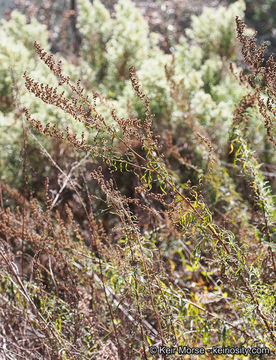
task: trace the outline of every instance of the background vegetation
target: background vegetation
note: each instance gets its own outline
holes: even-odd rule
[[[253,29],[246,26],[242,19],[246,15],[257,28],[264,16],[267,20],[263,35],[273,34],[272,5],[268,0],[253,8],[241,0],[229,4],[216,2],[212,7],[200,7],[187,21],[187,28],[182,27],[168,15],[175,2],[160,2],[161,11],[152,19],[168,17],[168,24],[148,22],[132,1],[109,2],[78,0],[61,9],[60,2],[19,2],[0,24],[0,147],[0,260],[1,264],[0,301],[0,355],[8,359],[152,359],[165,357],[149,353],[150,346],[176,346],[205,347],[206,355],[182,356],[188,359],[218,359],[206,350],[214,346],[259,348],[259,352],[269,349],[271,355],[231,355],[233,359],[274,358],[276,341],[275,320],[276,267],[275,206],[275,94],[276,67],[271,48],[257,40]]]

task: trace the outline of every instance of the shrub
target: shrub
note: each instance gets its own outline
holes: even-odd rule
[[[86,77],[75,81],[76,72],[65,66],[38,43],[34,44],[42,69],[38,74],[29,70],[23,74],[29,97],[24,109],[18,107],[19,114],[23,116],[23,184],[19,192],[4,181],[0,183],[1,288],[0,292],[3,354],[14,351],[17,356],[40,359],[106,359],[152,359],[149,346],[222,346],[251,347],[262,346],[265,351],[275,352],[275,238],[275,211],[271,187],[262,172],[258,157],[263,154],[263,146],[274,146],[275,64],[272,57],[263,65],[264,46],[257,48],[254,38],[245,34],[243,21],[237,19],[238,40],[243,44],[243,53],[249,72],[243,72],[235,65],[228,71],[229,61],[218,53],[206,56],[195,42],[190,48],[184,36],[174,55],[165,55],[156,47],[147,46],[135,58],[137,70],[131,65],[128,79],[118,77],[117,49],[132,48],[125,38],[114,52],[114,57],[107,57],[97,32],[101,28],[94,26],[96,43],[82,43],[84,62],[102,83],[92,90]],[[48,172],[60,174],[45,181],[44,191],[29,191],[28,182],[32,163],[27,145],[28,135],[48,160]],[[99,2],[94,2],[92,8],[119,28],[104,39],[113,46],[122,24],[126,25],[126,17],[118,17],[120,12],[129,14],[130,2],[120,2],[114,19],[110,19]],[[42,118],[33,104],[47,108],[46,115],[58,113],[71,120],[75,127],[66,127],[54,117]],[[99,73],[93,60],[89,61],[89,48],[93,44],[100,59],[104,55],[106,72]],[[41,141],[44,136],[53,144],[59,144],[58,151],[52,153]],[[51,72],[52,84],[46,84],[39,76]],[[81,1],[83,24],[89,3]],[[61,151],[67,162],[56,161],[56,154]],[[254,152],[255,141],[266,141]],[[25,347],[19,347],[15,342],[23,339]],[[223,69],[217,71],[216,63]]]

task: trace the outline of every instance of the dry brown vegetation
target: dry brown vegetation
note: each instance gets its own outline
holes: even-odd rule
[[[128,118],[121,118],[105,97],[95,91],[87,93],[80,80],[75,84],[62,70],[62,64],[35,42],[34,47],[39,57],[57,78],[58,86],[52,87],[35,80],[26,71],[24,83],[30,94],[68,114],[87,128],[93,136],[87,140],[85,132],[80,136],[69,128],[61,129],[58,125],[44,124],[27,109],[16,108],[23,124],[23,185],[19,191],[0,181],[0,257],[1,265],[0,318],[0,355],[7,359],[154,359],[148,350],[151,345],[208,347],[214,346],[264,347],[272,353],[264,358],[273,358],[276,344],[275,282],[276,276],[274,211],[271,190],[247,141],[247,123],[252,108],[259,108],[271,146],[275,145],[275,89],[276,67],[272,57],[264,63],[264,44],[258,49],[254,37],[244,36],[244,23],[237,18],[237,31],[248,69],[237,76],[248,86],[248,92],[237,105],[226,154],[216,154],[216,147],[190,107],[179,84],[173,79],[174,63],[166,68],[166,74],[171,86],[171,96],[185,117],[185,127],[159,129],[155,124],[149,100],[143,91],[134,66],[128,70],[132,86],[143,107],[144,118],[135,117],[131,111]],[[40,149],[42,161],[49,169],[46,179],[33,176],[32,149]],[[97,109],[100,103],[109,106],[111,116],[116,126],[112,126]],[[40,134],[49,138],[54,153],[50,153],[39,139]],[[216,355],[193,356],[193,358],[217,359]]]

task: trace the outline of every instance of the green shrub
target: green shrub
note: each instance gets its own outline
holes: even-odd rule
[[[272,353],[267,358],[273,358],[276,344],[275,335],[275,208],[271,184],[266,179],[259,161],[267,149],[275,145],[274,115],[275,103],[275,63],[272,58],[263,65],[264,47],[257,48],[254,37],[246,35],[243,20],[236,19],[238,36],[248,68],[246,72],[230,62],[237,50],[233,20],[234,15],[242,13],[243,2],[239,1],[230,7],[216,10],[226,18],[223,24],[213,11],[206,10],[198,19],[194,18],[188,34],[193,43],[183,36],[173,55],[165,54],[159,49],[135,6],[129,1],[119,1],[112,18],[99,1],[90,2],[81,0],[79,4],[79,28],[84,37],[81,46],[80,69],[58,55],[54,57],[49,52],[45,27],[41,29],[42,44],[34,43],[35,51],[13,34],[19,23],[29,31],[23,15],[15,13],[8,26],[4,21],[1,29],[9,39],[6,46],[18,43],[26,57],[16,61],[20,77],[16,71],[11,78],[4,76],[11,95],[9,110],[1,108],[0,120],[6,130],[1,136],[5,151],[1,161],[0,204],[0,261],[1,265],[0,310],[1,325],[0,340],[5,339],[5,352],[32,359],[153,359],[149,351],[151,345],[209,347],[213,346],[264,347]],[[40,171],[39,184],[33,187],[33,167]],[[22,169],[20,184],[11,179],[20,165]],[[9,50],[2,71],[8,73]],[[11,141],[18,146],[8,149]],[[24,347],[16,345],[24,339]],[[267,157],[270,167],[273,160]],[[214,39],[221,45],[219,50]],[[15,130],[9,135],[7,129]]]

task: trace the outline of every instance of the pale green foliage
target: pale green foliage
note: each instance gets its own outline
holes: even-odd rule
[[[202,90],[200,90],[195,93],[193,99],[192,97],[191,103],[192,109],[196,112],[199,117],[199,118],[204,125],[210,126],[212,122],[216,117],[217,113],[217,107],[210,94],[206,93]]]
[[[107,10],[99,0],[94,1],[92,6],[89,0],[80,0],[78,3],[79,16],[78,17],[78,26],[79,30],[84,36],[82,51],[82,63],[86,62],[90,69],[86,69],[84,73],[84,78],[89,78],[89,81],[101,80],[104,75],[105,68],[107,67],[108,61],[108,57],[105,50],[107,42],[111,39],[113,31],[114,22],[111,18]]]
[[[154,42],[153,37],[150,41],[148,25],[137,8],[135,7],[134,3],[129,0],[122,0],[117,3],[115,7],[115,18],[112,20],[108,12],[99,0],[91,4],[89,0],[81,0],[79,3],[79,29],[85,36],[83,43],[82,50],[84,57],[96,72],[96,80],[104,80],[106,75],[106,81],[109,90],[118,89],[118,79],[119,85],[125,81],[128,76],[128,70],[130,66],[134,64],[138,69],[149,56],[151,46]],[[119,90],[122,90],[122,86],[119,86]]]
[[[189,103],[199,118],[202,124],[215,128],[217,138],[221,139],[228,131],[234,108],[233,104],[243,95],[244,91],[237,81],[230,73],[229,64],[223,57],[229,57],[229,51],[234,54],[236,47],[234,19],[236,15],[242,16],[244,9],[244,1],[238,1],[227,8],[223,7],[216,9],[205,9],[202,15],[198,17],[193,17],[192,26],[187,33],[192,40],[192,45],[183,35],[175,49],[173,62],[171,55],[166,55],[156,47],[156,39],[149,32],[148,25],[132,1],[119,1],[115,8],[114,18],[111,17],[100,1],[96,1],[91,4],[89,0],[81,0],[79,4],[79,29],[85,36],[82,43],[82,51],[84,56],[83,67],[83,78],[89,82],[107,96],[119,100],[113,104],[121,115],[125,115],[130,108],[135,115],[142,116],[141,105],[133,93],[130,83],[127,79],[129,66],[135,65],[144,90],[151,102],[151,108],[158,122],[165,120],[170,121],[174,127],[184,118],[179,113],[170,94],[170,84],[165,73],[165,65],[174,66],[173,80],[179,85],[182,92],[187,94]],[[208,51],[201,45],[207,43]]]
[[[202,63],[203,56],[203,52],[201,47],[196,45],[190,44],[189,44],[187,39],[185,36],[181,36],[180,41],[179,39],[179,44],[176,45],[176,49],[175,54],[176,62],[178,65],[181,71],[186,72],[191,69],[195,69],[199,70]]]
[[[221,68],[219,68],[220,78],[218,82],[212,81],[211,80],[209,84],[210,90],[209,90],[212,97],[217,103],[223,102],[227,102],[229,105],[233,105],[237,103],[246,92],[246,88],[238,83],[233,74],[228,70],[229,63],[227,62],[222,64]],[[234,63],[232,63],[235,75],[240,71]],[[207,75],[211,77],[212,72],[209,71]],[[213,67],[215,70],[215,63]]]
[[[48,38],[48,34],[45,25],[41,24],[34,18],[32,20],[28,25],[26,17],[16,10],[11,13],[11,18],[9,21],[5,20],[1,20],[1,46],[9,41],[7,40],[13,41],[13,43],[22,45],[28,49],[34,56],[35,52],[33,46],[34,37],[37,37],[41,44],[41,46],[47,50],[49,49]]]
[[[156,51],[155,56],[151,58],[146,59],[141,66],[138,72],[138,75],[145,91],[150,100],[152,112],[159,118],[166,117],[169,115],[168,111],[172,104],[172,100],[170,96],[170,90],[168,82],[166,78],[165,70],[165,66],[168,62],[171,56]],[[130,81],[128,81],[121,96],[118,98],[118,106],[121,108],[134,110],[135,115],[143,116],[144,111],[142,105],[137,100],[136,94],[133,91]]]
[[[6,96],[11,97],[11,102],[14,102],[13,96],[13,91],[20,91],[20,97],[21,107],[26,106],[31,108],[39,117],[43,123],[56,119],[57,113],[53,113],[53,108],[41,102],[30,96],[24,88],[24,84],[23,75],[25,70],[31,74],[39,81],[45,81],[47,78],[47,83],[53,87],[57,84],[55,76],[49,70],[45,65],[37,61],[37,57],[33,45],[34,41],[38,41],[45,50],[49,50],[48,40],[49,36],[46,26],[39,24],[35,19],[29,24],[27,24],[25,16],[16,11],[12,12],[11,21],[2,21],[0,28],[0,35],[1,39],[0,48],[0,55],[1,67],[0,72],[1,76],[0,89],[0,96]],[[75,79],[77,78],[77,69],[63,58],[63,69]],[[13,112],[15,103],[8,108],[6,103],[6,109],[0,109],[5,112]],[[16,89],[13,88],[16,84]]]
[[[131,1],[120,0],[116,7],[114,20],[99,1],[81,0],[79,4],[79,28],[84,36],[82,44],[81,79],[87,87],[88,100],[72,87],[78,75],[78,70],[63,59],[64,75],[69,75],[71,80],[63,84],[67,95],[73,97],[90,111],[89,115],[81,114],[87,125],[86,131],[94,141],[90,154],[93,158],[92,167],[101,164],[105,169],[89,173],[99,184],[89,193],[90,181],[85,182],[85,190],[79,182],[77,194],[81,205],[83,189],[91,200],[90,216],[86,219],[91,225],[91,248],[87,248],[88,230],[84,230],[82,236],[72,218],[67,226],[48,201],[46,212],[33,202],[30,207],[30,216],[23,217],[18,207],[16,220],[6,224],[25,229],[25,243],[38,244],[38,254],[48,247],[56,257],[58,269],[50,266],[49,279],[53,286],[52,293],[43,291],[43,295],[30,285],[27,291],[36,299],[40,295],[40,306],[36,307],[51,326],[42,325],[41,330],[51,329],[58,337],[58,350],[70,351],[72,338],[66,331],[73,325],[78,326],[77,335],[80,339],[77,349],[78,357],[89,358],[96,356],[95,335],[104,323],[104,334],[115,334],[116,325],[120,333],[129,320],[132,326],[137,328],[137,343],[142,329],[148,343],[155,343],[163,329],[162,337],[167,345],[192,343],[203,346],[213,344],[232,345],[237,332],[241,343],[250,345],[268,341],[275,317],[271,315],[271,324],[267,325],[258,309],[267,317],[275,305],[271,290],[274,283],[267,283],[260,264],[267,259],[261,246],[270,246],[274,212],[271,190],[260,171],[260,167],[238,124],[233,121],[234,108],[246,91],[230,71],[228,57],[232,56],[235,45],[234,36],[231,32],[234,13],[242,9],[243,2],[239,1],[228,8],[219,8],[219,16],[214,17],[214,10],[205,10],[201,17],[193,19],[192,29],[188,32],[193,41],[192,46],[186,37],[182,38],[173,55],[169,55],[159,50],[142,17]],[[32,117],[46,123],[58,123],[59,129],[70,124],[69,117],[53,106],[44,104],[23,90],[22,74],[25,69],[36,81],[56,85],[56,79],[42,61],[36,61],[32,47],[24,43],[25,30],[22,43],[18,26],[28,27],[22,15],[15,13],[11,21],[3,24],[1,29],[6,39],[1,46],[3,84],[10,88],[9,93],[4,89],[1,95],[12,94],[15,75],[21,104],[29,109]],[[14,176],[22,159],[13,159],[22,146],[21,121],[14,104],[0,113],[0,122],[4,135],[0,135],[5,147],[1,161],[11,164]],[[127,76],[128,66],[135,64],[145,94],[149,97],[152,113],[156,115],[152,134],[150,113],[141,102],[146,98],[136,89],[136,95]],[[249,201],[238,187],[242,172],[245,176],[259,212],[255,214]],[[248,121],[250,139],[261,142],[264,134],[251,136],[258,122],[257,111],[250,109],[252,113]],[[230,148],[239,167],[230,171],[223,165]],[[71,288],[70,300],[52,296],[55,290],[57,280],[65,293]],[[43,26],[36,40],[47,48],[47,31]],[[122,192],[128,187],[139,195],[145,203],[134,197],[127,198]],[[94,99],[91,88],[102,91],[109,99],[98,97]],[[116,107],[118,117],[124,116],[129,118],[116,120],[109,110]],[[82,324],[73,318],[74,311],[82,313]],[[64,261],[71,276],[63,277],[62,265]],[[161,129],[160,142],[153,136],[158,125]],[[141,140],[137,152],[132,141],[135,137]],[[135,126],[131,125],[132,114],[140,116]],[[101,204],[93,216],[92,201]],[[233,138],[229,140],[228,135],[230,127],[234,124]],[[12,46],[22,51],[22,59],[12,50]],[[99,316],[100,320],[93,329],[90,322]],[[127,339],[126,345],[136,343],[136,337]],[[78,135],[84,127],[74,122]],[[16,306],[21,306],[25,298],[18,297]],[[207,49],[200,48],[206,36]],[[11,141],[18,146],[15,152],[10,145]],[[101,221],[107,219],[106,232]],[[173,133],[171,141],[164,132]],[[245,330],[254,335],[245,338]],[[232,329],[224,325],[229,319]],[[216,304],[216,298],[226,304]],[[13,63],[15,67],[10,70],[8,64]],[[86,229],[84,220],[80,230]],[[10,289],[11,277],[6,281]],[[23,227],[17,219],[23,219]],[[123,186],[118,183],[127,179]],[[216,272],[214,278],[209,270]],[[253,254],[257,249],[261,255]],[[100,113],[104,119],[95,116]],[[120,317],[119,310],[125,315]]]
[[[236,53],[237,41],[235,35],[235,16],[243,17],[244,7],[244,1],[238,1],[226,8],[221,6],[215,9],[205,8],[201,16],[192,16],[192,27],[185,32],[192,41],[191,46],[184,36],[180,39],[180,43],[176,47],[175,55],[176,71],[176,80],[180,81],[181,79],[189,95],[191,107],[198,116],[200,122],[211,130],[211,137],[215,136],[218,142],[222,143],[224,137],[228,132],[233,114],[235,104],[245,92],[245,88],[241,86],[231,73],[229,69],[229,61],[225,58],[231,58]]]
[[[107,57],[108,55],[110,65],[108,69],[108,79],[125,80],[128,76],[129,67],[134,64],[139,69],[142,64],[149,56],[150,45],[148,35],[149,37],[149,30],[148,25],[137,8],[135,6],[133,2],[129,0],[120,0],[115,7],[116,13],[112,39],[107,44]]]
[[[34,19],[30,24],[27,24],[25,16],[16,11],[14,11],[11,16],[11,21],[2,20],[0,27],[0,36],[1,40],[0,45],[0,60],[1,64],[0,73],[0,96],[7,97],[10,101],[3,102],[0,106],[0,111],[9,111],[8,105],[11,101],[12,93],[12,85],[13,79],[18,79],[23,73],[24,66],[28,65],[28,69],[31,69],[35,67],[35,63],[34,58],[35,52],[32,44],[33,34],[39,34],[39,40],[47,50],[49,45],[47,44],[48,36],[45,26],[40,24]]]
[[[128,76],[129,66],[135,65],[144,91],[150,100],[151,109],[155,116],[157,126],[164,121],[170,123],[173,128],[185,122],[185,116],[171,95],[171,84],[166,75],[165,66],[171,67],[173,71],[172,78],[177,85],[181,94],[202,125],[206,126],[207,132],[211,138],[223,147],[225,143],[225,135],[229,129],[235,104],[244,94],[245,90],[229,70],[229,62],[224,58],[233,56],[236,46],[234,16],[243,14],[244,8],[243,1],[238,1],[227,8],[205,9],[201,16],[193,17],[191,29],[187,31],[192,43],[184,35],[176,46],[173,56],[165,54],[157,46],[157,34],[150,34],[148,25],[133,2],[122,0],[117,3],[113,17],[100,1],[79,0],[78,5],[78,27],[82,35],[80,67],[76,68],[59,55],[57,57],[62,59],[64,72],[74,80],[80,77],[87,88],[97,90],[109,98],[120,116],[126,116],[129,110],[135,115],[143,116],[143,109],[132,89]],[[24,16],[17,12],[13,12],[11,20],[2,22],[0,29],[1,38],[0,51],[1,66],[0,73],[0,95],[9,97],[8,101],[3,102],[6,108],[0,108],[6,115],[7,119],[0,124],[2,133],[6,132],[8,123],[20,129],[18,118],[14,123],[12,111],[14,104],[9,107],[5,104],[12,103],[12,80],[16,77],[22,105],[28,107],[34,116],[44,123],[53,122],[57,123],[62,127],[71,122],[70,116],[64,117],[59,110],[43,103],[25,93],[22,76],[25,70],[38,81],[46,82],[51,85],[56,86],[56,80],[45,65],[37,61],[32,44],[35,39],[45,50],[49,49],[48,41],[49,35],[45,26],[38,24],[35,19],[28,25]],[[97,111],[105,116],[110,124],[114,125],[109,108],[102,103],[97,106]],[[256,121],[251,121],[250,126],[253,141],[260,143],[264,131],[255,138]],[[75,129],[79,135],[86,130],[81,124],[74,124]],[[208,52],[201,44],[207,44]]]
[[[35,97],[30,95],[25,88],[23,76],[25,70],[38,80],[53,86],[57,86],[57,81],[55,77],[48,68],[41,62],[37,60],[37,56],[32,43],[36,40],[44,49],[49,50],[49,35],[45,25],[40,24],[34,19],[28,24],[25,16],[17,11],[13,11],[9,21],[2,20],[0,27],[0,60],[1,64],[0,73],[0,124],[1,164],[1,176],[3,176],[3,180],[10,181],[15,177],[18,170],[18,163],[16,163],[22,144],[22,117],[18,116],[14,108],[21,109],[24,107],[31,109],[33,114],[45,125],[50,122],[59,124],[59,126],[64,127],[70,123],[70,116],[65,117],[61,110],[37,100]],[[78,70],[75,66],[63,59],[62,58],[64,71],[76,80],[79,76]],[[76,124],[71,121],[71,125],[80,133],[84,128],[81,124]]]
[[[92,5],[89,0],[80,0],[78,3],[79,16],[78,17],[78,23],[79,31],[84,35],[89,38],[93,37],[93,32],[98,35],[101,34],[102,38],[105,43],[108,41],[112,34],[112,30],[113,22],[108,11],[100,1],[101,0],[95,0]],[[92,40],[99,40],[98,38]]]
[[[193,16],[192,19],[191,29],[187,29],[186,33],[194,43],[202,47],[205,57],[208,57],[212,54],[217,54],[221,56],[225,56],[231,58],[235,53],[236,42],[235,31],[235,16],[243,17],[245,9],[245,4],[243,0],[239,0],[231,5],[227,8],[221,6],[215,9],[209,8],[205,8],[201,16]]]
[[[221,58],[217,55],[214,55],[208,59],[204,62],[201,69],[203,76],[204,87],[208,90],[207,91],[212,87],[210,86],[216,85],[219,83],[222,77],[223,69],[223,62]]]

